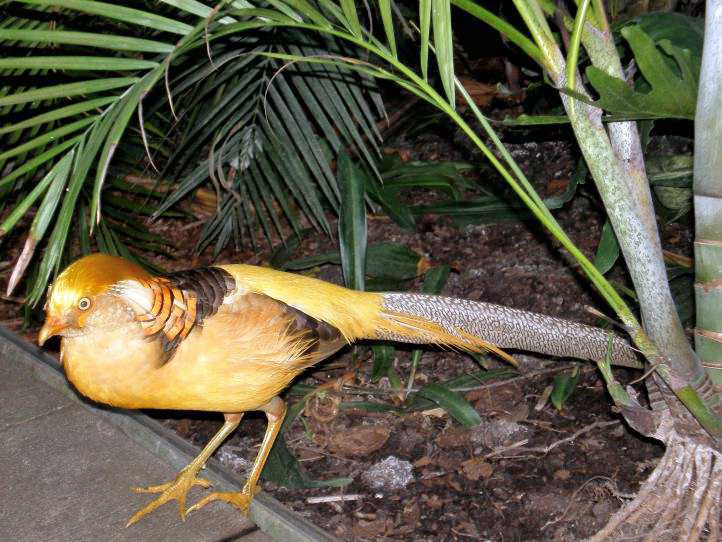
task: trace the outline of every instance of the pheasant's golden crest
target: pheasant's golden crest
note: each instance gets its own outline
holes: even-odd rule
[[[49,288],[46,309],[49,315],[60,316],[76,308],[81,300],[86,298],[92,302],[94,297],[108,291],[110,287],[122,280],[141,280],[151,278],[150,274],[139,266],[123,258],[98,253],[81,258],[72,264],[61,273]]]

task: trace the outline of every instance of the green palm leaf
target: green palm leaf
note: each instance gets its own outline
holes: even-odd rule
[[[310,42],[293,28],[258,30],[267,23],[286,25],[308,21],[330,30],[335,23],[362,33],[353,3],[320,2],[321,10],[304,1],[270,1],[266,7],[239,0],[217,14],[212,6],[193,0],[163,0],[160,9],[151,10],[108,2],[85,0],[18,0],[19,13],[0,22],[0,44],[11,46],[12,53],[0,60],[3,84],[0,88],[0,199],[15,206],[7,230],[39,204],[43,212],[43,228],[35,228],[25,265],[37,245],[46,244],[28,299],[36,303],[67,251],[66,243],[72,227],[79,227],[82,250],[92,249],[93,235],[99,248],[125,254],[127,239],[113,228],[121,212],[140,212],[140,206],[118,207],[117,184],[108,187],[106,181],[112,168],[142,167],[143,154],[165,163],[162,175],[172,186],[154,216],[159,216],[203,184],[212,183],[216,188],[219,208],[200,236],[200,247],[213,243],[217,252],[229,243],[255,243],[259,233],[268,238],[285,233],[284,221],[299,232],[300,217],[329,234],[326,212],[339,209],[339,189],[331,163],[342,151],[353,150],[374,170],[380,139],[375,123],[382,110],[378,94],[368,77],[330,65],[317,69],[282,64],[262,53],[338,55],[347,51],[330,37]],[[94,32],[72,26],[78,15],[95,18],[112,31]],[[64,191],[50,193],[58,184],[57,166],[66,166]],[[160,248],[156,241],[134,234],[135,242]],[[73,226],[79,208],[86,209],[79,226]],[[115,218],[105,222],[102,212],[106,207]]]

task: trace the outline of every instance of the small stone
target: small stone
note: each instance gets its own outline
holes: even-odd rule
[[[527,437],[531,432],[529,428],[520,424],[501,418],[496,418],[492,420],[483,420],[480,425],[471,429],[471,442],[475,444],[481,444],[486,447],[493,448],[511,445],[515,442]]]
[[[375,464],[362,474],[362,479],[365,484],[373,489],[391,491],[395,491],[403,489],[414,480],[414,476],[412,472],[413,466],[409,461],[402,460],[394,456],[390,456],[385,459]]]
[[[216,458],[224,465],[231,468],[238,473],[246,474],[251,470],[252,462],[243,457],[242,457],[235,452],[224,447],[216,452]]]

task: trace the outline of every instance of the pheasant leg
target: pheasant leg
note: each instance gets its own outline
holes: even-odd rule
[[[217,500],[221,500],[232,504],[247,515],[250,509],[250,504],[254,495],[258,490],[258,481],[270,451],[281,427],[286,413],[286,405],[279,397],[275,397],[259,409],[267,413],[268,425],[259,451],[257,455],[246,483],[240,492],[215,492],[208,495],[189,508],[188,512],[198,510],[210,502]]]
[[[140,493],[162,493],[159,497],[137,512],[131,517],[125,527],[132,525],[170,500],[175,499],[178,503],[181,519],[185,521],[186,513],[185,504],[188,491],[196,484],[208,488],[211,484],[207,480],[197,477],[198,471],[204,466],[208,459],[233,430],[239,425],[243,414],[226,415],[225,423],[194,460],[181,470],[173,481],[161,485],[142,488],[133,488],[133,491]]]

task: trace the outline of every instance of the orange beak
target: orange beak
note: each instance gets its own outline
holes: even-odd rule
[[[45,323],[40,330],[38,336],[38,343],[41,347],[49,338],[59,334],[70,326],[67,322],[49,316]]]

